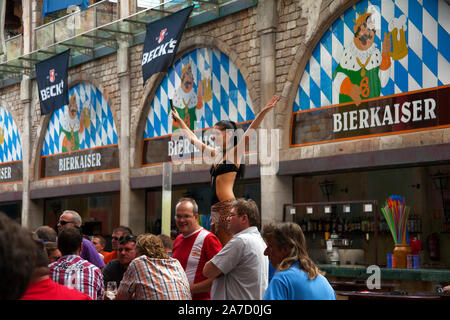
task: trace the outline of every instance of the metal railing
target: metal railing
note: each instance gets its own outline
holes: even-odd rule
[[[20,80],[23,74],[33,76],[34,65],[38,62],[63,51],[68,48],[72,49],[71,58],[71,66],[76,65],[111,53],[117,50],[119,41],[127,42],[130,47],[143,43],[145,39],[146,24],[153,22],[190,5],[195,5],[187,26],[193,27],[245,9],[257,4],[258,0],[159,0],[141,0],[137,2],[136,12],[128,17],[120,18],[118,0],[104,0],[88,7],[85,11],[76,11],[56,20],[33,29],[35,45],[31,53],[23,54],[23,43],[24,37],[20,35],[7,40],[4,49],[5,53],[0,56],[0,88]]]
[[[107,24],[112,22],[118,19],[118,3],[105,0],[90,6],[85,11],[77,11],[61,18],[36,28],[35,29],[36,50],[44,49],[52,45],[71,38],[77,35]]]
[[[4,53],[3,55],[0,55],[0,62],[4,62],[15,59],[19,57],[23,54],[23,35],[21,34],[16,36],[15,36],[5,40],[5,44]]]

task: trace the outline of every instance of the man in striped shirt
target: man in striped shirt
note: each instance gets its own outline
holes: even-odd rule
[[[58,283],[75,289],[88,295],[94,300],[99,300],[103,299],[104,288],[103,283],[103,276],[100,269],[86,260],[82,259],[80,255],[82,248],[82,237],[80,229],[72,226],[66,226],[62,228],[58,238],[58,247],[63,256],[57,261],[49,265],[50,271],[50,276],[52,280]]]
[[[181,233],[175,240],[173,244],[172,257],[179,260],[183,268],[186,272],[190,285],[191,294],[194,300],[209,300],[211,286],[213,279],[209,279],[203,275],[203,268],[206,262],[213,258],[223,247],[217,236],[203,228],[198,223],[198,206],[194,199],[190,198],[181,198],[176,205],[176,224],[178,229]]]

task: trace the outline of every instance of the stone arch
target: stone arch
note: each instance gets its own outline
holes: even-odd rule
[[[360,0],[347,0],[334,6],[330,5],[326,10],[322,10],[318,18],[317,25],[311,33],[311,37],[305,42],[301,44],[298,48],[294,58],[284,86],[283,87],[281,98],[283,103],[282,108],[282,115],[277,120],[277,127],[282,128],[289,128],[289,130],[284,130],[282,138],[282,148],[287,150],[290,146],[290,144],[292,125],[292,112],[291,108],[295,100],[298,88],[298,85],[305,70],[307,64],[312,55],[313,51],[323,36],[335,21],[337,19],[348,9]]]
[[[53,111],[51,114],[40,117],[39,124],[37,128],[37,138],[32,146],[30,171],[32,174],[31,181],[37,181],[40,177],[40,165],[44,143],[50,121],[54,113]],[[113,125],[116,129],[115,133],[118,139],[119,130],[118,129],[116,113],[117,111],[117,106],[112,103],[113,102],[110,96],[109,90],[103,87],[101,83],[89,75],[83,75],[80,71],[69,76],[69,91],[79,84],[84,84],[90,86],[100,91],[102,95],[109,107],[110,113],[111,111]],[[40,114],[39,100],[38,95],[35,95],[32,101],[32,106]],[[34,85],[37,87],[36,82]]]
[[[39,180],[39,175],[41,152],[43,143],[47,128],[52,114],[47,114],[49,115],[40,116],[38,123],[36,134],[36,138],[30,147],[30,181],[35,181]],[[32,95],[33,97],[30,103],[31,104],[31,108],[35,113],[40,115],[40,105],[39,96],[37,92],[37,82],[33,80],[32,91],[37,93]]]
[[[300,61],[300,72],[290,75],[294,85],[289,88],[288,99],[295,112],[310,111],[353,101],[349,94],[343,93],[341,85],[345,78],[365,90],[360,94],[362,101],[383,97],[387,97],[445,85],[449,81],[444,70],[448,63],[445,52],[442,58],[437,58],[443,47],[440,43],[445,42],[443,21],[438,11],[445,11],[448,5],[444,1],[434,2],[418,2],[411,0],[402,2],[386,1],[375,3],[369,0],[360,0],[338,7],[329,5],[328,14],[334,13],[328,17],[321,15],[320,22],[325,17],[329,23],[318,23],[321,32],[317,32],[313,42],[307,42],[307,52]],[[361,49],[364,40],[357,41],[355,35],[358,26],[364,21],[368,21],[371,42],[369,48]],[[381,52],[387,49],[383,39],[392,41],[392,49],[389,53],[390,58]],[[335,139],[319,139],[313,142],[322,143],[326,141],[344,141],[334,136]],[[366,136],[354,134],[353,138],[358,139]],[[284,139],[288,142],[292,138],[290,134]],[[364,66],[358,59],[366,61]],[[365,54],[369,56],[365,59],[361,58]],[[329,121],[326,125],[331,126]]]

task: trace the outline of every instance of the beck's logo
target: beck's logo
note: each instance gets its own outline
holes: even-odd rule
[[[52,84],[55,80],[55,69],[51,69],[49,72],[49,80]]]
[[[167,28],[166,28],[162,30],[161,29],[160,34],[158,40],[157,39],[158,44],[159,44],[163,41],[165,36],[167,32]]]

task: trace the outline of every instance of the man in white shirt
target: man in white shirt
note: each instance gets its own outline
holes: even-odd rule
[[[261,300],[268,285],[268,257],[263,255],[266,245],[257,228],[259,220],[259,211],[256,203],[252,200],[239,199],[234,201],[228,219],[228,230],[235,235],[216,256],[206,263],[202,273],[210,279],[214,279],[211,291],[211,300]]]

